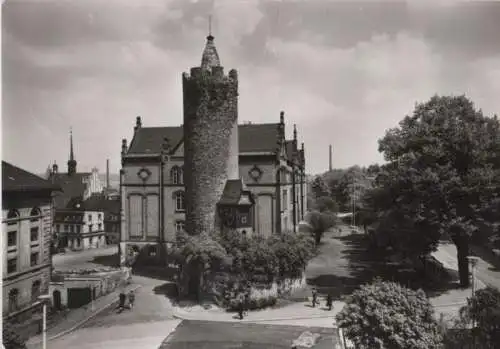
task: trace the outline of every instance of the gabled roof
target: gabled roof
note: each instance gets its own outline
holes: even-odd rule
[[[55,196],[54,201],[55,207],[58,209],[66,208],[70,201],[75,198],[82,198],[85,192],[87,185],[85,179],[91,173],[76,173],[70,176],[66,173],[56,173],[51,176],[50,180],[54,183],[58,185],[62,188],[62,193]]]
[[[239,202],[242,194],[248,194],[252,203],[254,203],[250,192],[244,184],[242,179],[237,179],[235,180],[227,180],[224,189],[223,193],[220,200],[219,199],[219,204],[224,205],[237,205]]]
[[[34,174],[4,161],[2,161],[2,191],[5,192],[33,191],[38,190],[61,190],[58,186],[49,181]]]
[[[171,148],[174,148],[183,139],[183,130],[182,126],[178,126],[174,127],[141,127],[135,132],[128,151],[127,154],[148,154],[146,153],[156,154],[160,153],[164,138],[168,139]]]
[[[135,133],[129,148],[127,154],[160,154],[164,137],[168,139],[171,147],[172,148],[176,147],[183,137],[183,126],[176,127],[141,127]],[[278,145],[279,137],[279,123],[270,123],[266,124],[249,124],[239,125],[238,129],[239,135],[239,147],[240,153],[253,152],[275,152]]]

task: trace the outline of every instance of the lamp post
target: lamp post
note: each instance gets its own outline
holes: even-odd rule
[[[476,266],[478,261],[478,257],[474,256],[468,256],[466,257],[471,267],[471,289],[472,293],[471,296],[473,297],[475,293],[475,276],[474,272],[475,266]]]
[[[474,272],[479,258],[475,256],[468,256],[466,257],[471,267],[471,289],[472,295],[470,296],[474,297],[475,291],[475,276]],[[476,322],[473,315],[472,318],[472,323],[473,343],[473,348],[476,348],[476,338],[475,336]]]
[[[42,302],[43,308],[43,313],[42,322],[43,320],[42,327],[42,339],[43,347],[41,348],[46,349],[47,347],[47,339],[46,335],[47,325],[47,305],[50,300],[51,300],[51,296],[47,294],[45,295],[40,295],[38,298],[39,301]]]

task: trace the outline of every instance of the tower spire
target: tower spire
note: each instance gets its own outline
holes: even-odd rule
[[[209,19],[209,30],[208,35],[206,38],[207,40],[202,56],[201,68],[205,70],[211,70],[212,67],[220,67],[220,60],[216,48],[214,44],[214,37],[212,34],[212,17],[210,14]]]
[[[70,176],[76,173],[76,169],[77,163],[74,156],[73,140],[72,129],[70,126],[70,150],[69,159],[67,163],[68,167],[68,176]]]

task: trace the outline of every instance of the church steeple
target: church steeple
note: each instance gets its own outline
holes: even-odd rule
[[[201,68],[204,70],[210,70],[214,67],[220,67],[220,61],[214,42],[214,37],[211,32],[211,15],[209,18],[209,35],[206,37],[207,41],[202,55]]]
[[[70,128],[70,152],[69,159],[67,163],[68,167],[68,176],[70,176],[76,173],[76,171],[77,161],[76,161],[74,156],[73,141],[72,131]]]

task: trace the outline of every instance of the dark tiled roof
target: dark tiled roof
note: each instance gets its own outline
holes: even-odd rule
[[[83,202],[83,206],[85,210],[92,211],[103,211],[107,213],[120,213],[120,200],[112,199],[108,199],[103,195],[96,194],[91,196]]]
[[[240,152],[273,152],[276,150],[279,138],[279,123],[271,123],[269,124],[251,124],[239,125],[239,146]],[[177,127],[143,127],[137,130],[129,147],[128,154],[160,153],[162,144],[165,137],[169,139],[171,148],[175,146],[183,139],[183,129],[181,125]]]
[[[22,191],[43,190],[41,189],[56,190],[61,189],[56,185],[51,182],[40,177],[4,161],[2,161],[2,192]]]
[[[237,205],[241,197],[242,193],[249,192],[247,188],[241,179],[236,180],[227,180],[225,186],[223,193],[220,200],[219,199],[219,204],[226,205]]]
[[[138,153],[142,154],[147,153],[160,153],[164,138],[168,139],[171,147],[175,147],[183,138],[183,130],[181,126],[175,127],[143,127],[137,130],[130,145],[128,152],[130,154]]]
[[[90,173],[76,173],[70,176],[66,173],[56,173],[51,176],[50,180],[51,180],[62,188],[62,192],[54,198],[55,202],[55,206],[57,209],[66,208],[71,200],[75,198],[82,198],[85,192],[87,184],[85,183],[84,179],[90,175]]]

